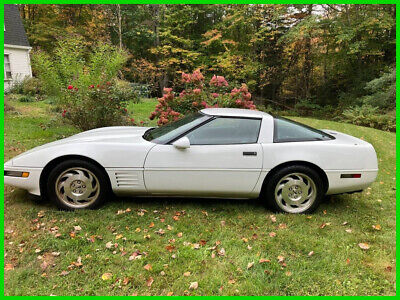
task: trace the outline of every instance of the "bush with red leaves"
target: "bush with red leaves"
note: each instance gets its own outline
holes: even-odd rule
[[[200,70],[196,70],[191,74],[182,73],[182,83],[186,86],[179,94],[174,92],[172,88],[164,88],[162,97],[158,99],[158,103],[150,116],[150,120],[158,119],[157,125],[161,126],[179,119],[188,113],[197,111],[204,108],[217,107],[239,108],[255,110],[256,107],[251,99],[251,93],[249,92],[246,84],[242,84],[241,87],[230,89],[227,80],[222,76],[218,76],[214,75],[209,82],[205,85],[205,79]]]

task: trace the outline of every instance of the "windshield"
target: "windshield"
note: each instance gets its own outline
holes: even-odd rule
[[[188,115],[183,118],[179,120],[165,125],[157,128],[152,128],[146,131],[143,137],[145,140],[150,141],[155,143],[164,144],[177,137],[184,133],[190,129],[202,123],[210,118],[210,116],[205,115],[198,112],[193,114]]]

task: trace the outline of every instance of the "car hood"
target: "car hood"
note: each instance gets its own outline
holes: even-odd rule
[[[128,144],[137,143],[149,143],[142,138],[142,137],[146,130],[150,129],[152,127],[144,127],[122,126],[115,126],[113,127],[109,127],[99,128],[83,132],[63,139],[52,142],[36,147],[25,152],[15,157],[11,160],[6,163],[6,165],[12,165],[12,161],[20,157],[37,151],[56,146],[61,146],[65,144],[94,142],[101,143],[124,143]]]
[[[99,128],[87,131],[77,134],[63,140],[68,140],[69,142],[74,141],[92,141],[107,140],[111,139],[113,140],[120,139],[124,140],[130,137],[132,142],[139,138],[140,140],[146,130],[152,127],[144,127],[122,126],[115,126],[113,127],[109,127]]]

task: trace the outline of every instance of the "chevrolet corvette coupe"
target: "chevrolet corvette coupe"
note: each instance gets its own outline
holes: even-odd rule
[[[316,209],[324,195],[356,192],[365,189],[375,180],[378,170],[376,153],[372,145],[360,139],[333,130],[318,130],[284,118],[274,116],[258,111],[237,109],[209,108],[187,116],[175,122],[157,128],[135,127],[106,127],[83,132],[67,138],[37,147],[19,155],[4,164],[4,183],[50,199],[61,209],[72,210],[97,207],[105,201],[111,192],[117,195],[211,197],[241,198],[245,199],[259,198],[277,211],[289,213],[309,213]]]

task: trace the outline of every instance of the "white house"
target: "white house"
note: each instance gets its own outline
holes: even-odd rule
[[[17,5],[11,4],[5,4],[4,7],[4,89],[6,90],[11,87],[14,83],[23,79],[26,77],[32,77],[32,73],[30,59],[30,52],[31,48],[28,41]]]

